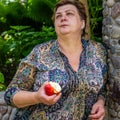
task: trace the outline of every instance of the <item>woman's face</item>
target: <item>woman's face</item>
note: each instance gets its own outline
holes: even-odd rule
[[[68,4],[66,5],[60,6],[57,10],[55,14],[55,23],[54,21],[55,28],[57,35],[64,35],[69,34],[73,33],[71,34],[76,34],[76,33],[80,34],[85,25],[84,20],[81,20],[81,19],[78,12],[76,7],[74,5]]]

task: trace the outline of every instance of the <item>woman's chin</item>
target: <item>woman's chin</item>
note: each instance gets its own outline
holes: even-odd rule
[[[62,31],[60,32],[62,35],[66,35],[70,33],[70,31]]]

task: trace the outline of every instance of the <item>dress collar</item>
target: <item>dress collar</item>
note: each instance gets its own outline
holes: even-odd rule
[[[58,41],[59,40],[55,40],[53,45],[51,49],[53,51],[51,52],[56,52],[61,51],[60,48]],[[83,47],[85,50],[88,45],[88,41],[84,39],[81,40],[82,42]]]

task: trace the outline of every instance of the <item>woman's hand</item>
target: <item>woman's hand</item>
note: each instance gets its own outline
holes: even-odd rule
[[[46,95],[45,90],[45,85],[49,82],[45,82],[36,93],[35,96],[35,97],[37,101],[37,103],[42,103],[48,105],[52,105],[56,103],[60,98],[61,97],[61,93],[55,94],[50,96]]]
[[[42,103],[48,105],[52,105],[56,103],[60,98],[61,97],[61,93],[57,94],[55,94],[51,96],[46,95],[44,87],[47,83],[47,82],[45,83],[41,86],[37,92],[23,91],[22,90],[16,93],[13,97],[13,102],[15,106],[19,108],[23,108],[28,106],[37,104]]]
[[[104,101],[101,97],[99,100],[98,98],[98,101],[93,105],[90,116],[89,115],[90,120],[103,120],[105,116],[105,110],[104,105]]]

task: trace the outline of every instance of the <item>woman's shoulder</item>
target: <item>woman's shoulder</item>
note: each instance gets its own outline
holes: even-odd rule
[[[103,60],[103,64],[105,62],[108,56],[107,47],[102,43],[94,41],[90,40],[92,41],[89,41],[89,49],[93,49],[91,50],[93,54],[95,54],[102,62]]]
[[[101,51],[106,51],[106,48],[104,43],[95,41],[93,40],[89,40],[88,43],[88,47],[95,49],[95,50],[100,52]]]
[[[43,53],[49,51],[50,50],[52,46],[54,46],[56,40],[49,40],[49,41],[38,44],[34,47],[32,51],[37,52]]]
[[[97,58],[101,58],[100,59],[105,61],[105,60],[108,56],[108,54],[107,49],[103,43],[98,42],[91,40],[89,40],[88,43],[86,51],[89,55],[91,52],[91,55],[96,56]]]
[[[30,52],[26,57],[22,59],[23,61],[27,59],[34,58],[38,58],[43,54],[44,54],[48,53],[55,42],[57,40],[49,40],[49,41],[39,44],[38,44],[35,46],[33,48]]]
[[[45,42],[44,42],[36,45],[34,48],[44,49],[49,47],[53,45],[54,44],[56,40],[50,40]]]
[[[88,40],[88,43],[91,47],[91,45],[95,47],[103,47],[103,43],[102,42],[98,42],[94,40]]]

